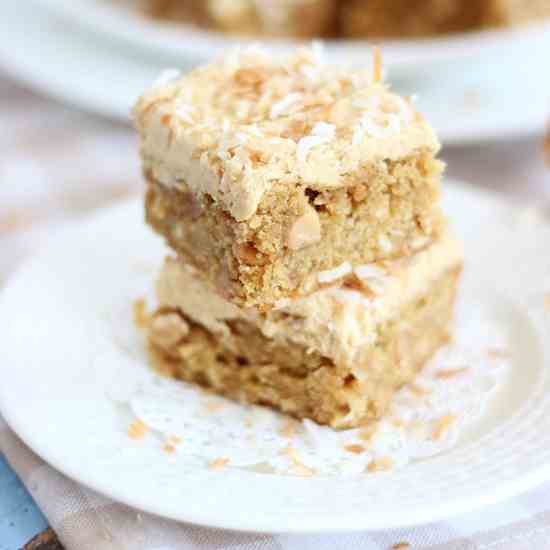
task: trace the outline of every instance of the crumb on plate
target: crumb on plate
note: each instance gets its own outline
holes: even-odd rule
[[[127,433],[130,439],[137,440],[142,439],[149,430],[148,426],[139,419],[133,422],[129,427]]]

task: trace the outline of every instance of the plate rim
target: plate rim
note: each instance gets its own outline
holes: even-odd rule
[[[191,25],[157,21],[152,20],[121,5],[93,0],[35,0],[57,15],[90,32],[98,32],[109,38],[138,48],[145,53],[162,54],[174,60],[181,59],[182,54],[189,52],[189,37],[198,58],[204,60],[242,44],[264,42],[272,48],[284,50],[312,42],[309,40],[299,40],[279,38],[232,37],[220,32],[202,29]],[[550,31],[550,17],[544,20],[527,22],[513,27],[485,29],[417,39],[388,39],[322,40],[328,53],[334,52],[335,56],[346,55],[352,59],[364,61],[365,47],[376,45],[382,48],[391,68],[397,71],[413,68],[428,63],[436,63],[458,58],[471,57],[479,54],[480,49],[497,48],[507,41],[513,40],[517,42],[535,40]],[[182,29],[186,32],[186,40],[181,39]]]
[[[522,493],[531,489],[550,478],[550,462],[501,484],[492,491],[481,495],[476,495],[475,500],[464,498],[443,501],[436,510],[428,507],[415,510],[414,516],[396,518],[392,521],[386,517],[384,525],[368,524],[368,519],[361,515],[339,518],[339,524],[320,524],[311,516],[297,518],[291,522],[287,522],[284,529],[276,528],[268,518],[259,522],[257,518],[241,517],[241,521],[236,521],[234,516],[230,519],[218,516],[214,517],[191,506],[185,515],[168,513],[163,508],[146,502],[141,496],[132,498],[110,487],[105,486],[98,482],[94,475],[76,471],[72,467],[62,464],[51,448],[44,448],[32,439],[32,429],[26,425],[19,409],[10,407],[7,396],[9,392],[7,385],[1,384],[0,389],[0,408],[8,425],[15,431],[25,444],[56,469],[75,481],[114,500],[145,511],[181,522],[189,522],[197,525],[256,533],[328,533],[411,527],[451,518],[459,514],[476,510]],[[28,273],[32,272],[34,265],[52,253],[62,240],[62,236],[54,235],[45,245],[40,253],[36,254],[17,269],[0,293],[0,305],[4,304],[13,286]],[[101,218],[113,216],[120,210],[141,207],[141,198],[136,198],[100,210],[80,220],[68,223],[69,228],[81,227],[98,222]],[[460,185],[460,191],[490,199],[496,204],[512,207],[507,200],[486,191],[480,191],[469,186]],[[457,183],[447,180],[446,184],[457,188]],[[4,308],[0,306],[0,316],[7,315]],[[7,367],[7,363],[0,362],[0,370]],[[299,480],[300,484],[309,480]],[[251,473],[249,475],[263,475]]]

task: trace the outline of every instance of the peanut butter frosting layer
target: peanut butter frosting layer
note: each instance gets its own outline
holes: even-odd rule
[[[253,48],[231,54],[207,66],[195,70],[181,78],[156,85],[139,100],[134,110],[135,122],[140,134],[144,170],[156,180],[168,186],[183,187],[199,196],[208,195],[237,220],[244,221],[253,216],[267,191],[276,186],[306,186],[315,190],[349,186],[359,168],[380,160],[393,160],[427,151],[437,153],[440,146],[433,130],[408,100],[390,91],[380,79],[380,65],[375,63],[373,71],[354,71],[324,65],[316,50],[302,50],[286,58],[273,58],[259,49]]]
[[[352,364],[360,350],[376,342],[378,325],[397,315],[403,305],[419,296],[429,293],[430,285],[447,271],[460,266],[463,258],[462,243],[448,234],[423,251],[403,260],[356,266],[344,264],[339,273],[333,273],[327,286],[306,297],[295,300],[282,300],[275,309],[263,314],[252,308],[246,309],[238,307],[215,294],[194,269],[172,258],[167,259],[157,283],[157,293],[160,307],[178,308],[187,316],[223,340],[226,345],[231,346],[231,331],[226,321],[241,319],[254,323],[267,337],[305,346],[341,364]]]

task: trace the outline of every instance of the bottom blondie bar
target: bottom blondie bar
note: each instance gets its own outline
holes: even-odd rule
[[[462,247],[453,237],[447,236],[408,259],[368,265],[357,268],[337,287],[331,286],[299,299],[282,301],[277,307],[265,313],[237,307],[215,294],[194,269],[175,259],[167,259],[157,285],[159,307],[148,323],[149,350],[155,366],[164,374],[201,385],[236,400],[270,406],[299,418],[309,418],[336,428],[349,428],[363,425],[383,415],[395,391],[412,380],[433,353],[448,340],[457,285],[462,266]]]

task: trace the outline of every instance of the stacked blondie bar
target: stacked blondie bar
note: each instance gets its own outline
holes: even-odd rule
[[[235,53],[169,84],[155,87],[138,102],[135,113],[147,186],[146,220],[168,243],[175,253],[165,261],[157,286],[159,305],[147,328],[151,354],[156,366],[168,375],[205,386],[216,392],[241,401],[271,406],[300,418],[307,417],[336,428],[357,427],[383,415],[394,392],[410,381],[437,349],[447,341],[458,279],[462,265],[462,247],[451,235],[440,207],[440,182],[443,164],[435,158],[440,146],[433,130],[408,100],[391,92],[381,80],[379,58],[371,71],[354,71],[325,66],[312,50],[302,50],[284,59],[275,59],[256,48]]]

